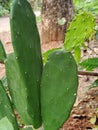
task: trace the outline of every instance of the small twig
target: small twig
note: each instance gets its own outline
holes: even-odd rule
[[[98,55],[92,48],[88,46],[89,49],[97,55]]]
[[[78,75],[82,75],[93,76],[98,76],[98,73],[94,72],[82,71],[78,71]]]

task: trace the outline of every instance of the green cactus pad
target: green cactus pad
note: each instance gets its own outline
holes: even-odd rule
[[[1,80],[0,82],[0,121],[4,118],[6,118],[12,125],[14,129],[15,130],[19,130],[18,127],[15,117],[13,111],[12,106],[11,108],[12,105],[7,95],[5,90],[4,89]]]
[[[14,105],[17,111],[20,115],[22,119],[26,125],[32,125],[32,119],[30,117],[30,115],[29,115],[27,110],[28,108],[27,95],[28,97],[27,92],[27,90],[26,85],[21,73],[20,72],[18,64],[14,54],[10,54],[6,60],[5,61],[6,73],[9,87],[11,95],[13,102]]]
[[[76,15],[72,22],[70,24],[65,37],[64,46],[66,50],[71,51],[75,48],[82,46],[84,44],[85,40],[89,39],[89,38],[94,32],[94,28],[96,24],[94,17],[91,13],[82,12],[81,14]]]
[[[5,58],[6,60],[6,55],[2,42],[0,40],[0,62],[4,62]]]
[[[25,83],[28,95],[27,94],[28,106],[28,111],[31,116],[33,122],[33,126],[36,128],[40,127],[41,123],[40,106],[40,83],[42,71],[42,60],[41,51],[39,34],[37,29],[36,20],[35,16],[30,5],[27,1],[28,0],[14,0],[13,4],[12,5],[11,14],[10,18],[11,30],[12,42],[16,58],[20,69],[20,73],[22,73],[22,77],[25,81]]]
[[[77,67],[76,63],[71,53],[67,52],[64,51],[66,50],[60,49],[62,50],[57,50],[51,53],[43,69],[42,79],[41,86],[41,103],[42,117],[44,125],[45,130],[58,130],[68,118],[74,103],[76,98],[78,84]]]
[[[5,117],[1,119],[0,122],[0,130],[14,130],[13,126],[12,125],[8,119],[9,118]]]

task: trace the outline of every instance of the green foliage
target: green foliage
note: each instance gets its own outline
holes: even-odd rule
[[[4,16],[10,13],[9,12],[9,11],[5,9],[4,10],[1,6],[0,9],[0,16]]]
[[[98,87],[98,79],[96,79],[89,87],[89,89],[93,88]]]
[[[46,54],[49,58],[46,63],[44,67],[43,66],[42,57],[39,34],[37,29],[36,20],[35,16],[29,3],[25,0],[14,0],[12,4],[11,15],[10,17],[11,35],[14,52],[7,57],[5,53],[4,49],[1,42],[1,49],[3,57],[3,62],[5,63],[6,73],[6,77],[0,81],[0,120],[5,117],[8,119],[3,121],[2,127],[6,127],[4,125],[7,121],[8,126],[7,129],[18,130],[17,122],[13,113],[14,109],[18,112],[23,122],[27,125],[33,126],[35,128],[39,128],[43,123],[45,127],[45,130],[57,130],[68,118],[76,98],[77,88],[78,86],[77,67],[76,63],[71,53],[67,52],[63,49],[50,51]],[[8,98],[4,89],[6,86],[9,93],[10,99]],[[25,128],[30,130],[33,128]],[[6,83],[6,79],[7,77],[7,84]],[[49,53],[52,52],[52,54]],[[12,105],[13,102],[13,107]]]
[[[0,5],[6,9],[9,10],[10,0],[0,0]]]
[[[44,125],[45,130],[58,130],[68,118],[73,105],[76,98],[77,87],[78,85],[77,70],[77,66],[75,61],[71,53],[66,52],[65,50],[61,49],[62,50],[57,50],[51,53],[44,67],[42,76],[41,89],[41,102],[42,118]]]
[[[6,55],[2,42],[0,40],[0,62],[4,62],[5,58],[6,60]]]
[[[95,20],[91,13],[83,12],[79,14],[75,16],[75,17],[72,22],[71,22],[67,31],[64,43],[64,46],[66,50],[71,51],[74,49],[76,49],[78,47],[84,46],[84,42],[88,39],[89,39],[89,37],[94,33],[94,29],[96,22],[95,24]]]
[[[54,48],[50,50],[49,50],[44,53],[43,54],[43,61],[45,64],[50,54],[56,50],[60,49],[62,48]]]
[[[58,19],[58,24],[60,25],[64,25],[66,23],[66,19],[63,17],[62,19]]]
[[[98,16],[98,6],[97,6],[98,4],[98,0],[74,0],[75,10],[77,14],[79,11],[86,11],[89,12],[87,11],[91,12],[96,16]]]
[[[37,23],[41,23],[41,16],[37,16],[36,19]]]
[[[10,1],[12,0],[0,0],[0,16],[5,16],[3,15],[9,14],[10,8]]]
[[[89,58],[81,62],[79,65],[87,70],[91,71],[96,68],[98,68],[98,58],[94,57],[96,58]]]
[[[96,31],[95,35],[95,39],[98,40],[98,22],[95,27],[95,31]]]
[[[78,46],[77,48],[75,48],[74,52],[74,56],[77,63],[79,63],[81,58],[81,50]]]

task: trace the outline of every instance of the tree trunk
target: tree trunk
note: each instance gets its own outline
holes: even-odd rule
[[[49,43],[53,41],[63,41],[65,36],[66,29],[68,25],[68,23],[72,20],[73,16],[73,1],[71,0],[42,0],[42,29],[41,36],[42,40],[41,38],[43,44],[45,43]],[[66,21],[64,25],[60,25],[59,22],[62,18],[66,20],[64,21]]]
[[[30,2],[32,9],[35,9],[36,7],[36,0],[27,0]]]

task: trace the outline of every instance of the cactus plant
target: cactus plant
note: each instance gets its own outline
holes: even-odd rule
[[[0,130],[14,130],[14,129],[12,125],[6,117],[5,117],[1,119],[0,122]]]
[[[15,107],[17,111],[20,115],[22,119],[26,125],[32,125],[32,120],[30,116],[27,111],[28,107],[27,100],[27,90],[26,85],[23,78],[21,73],[20,72],[18,64],[14,54],[13,53],[9,55],[5,61],[6,73],[8,82],[9,88],[11,95],[14,105],[14,107]]]
[[[67,119],[70,113],[72,107],[76,98],[76,94],[78,85],[77,70],[77,66],[75,61],[71,53],[64,51],[66,50],[60,49],[62,50],[57,50],[51,53],[44,67],[42,76],[41,89],[41,102],[42,118],[44,125],[45,130],[58,130]]]
[[[9,99],[9,98],[6,93],[4,89],[1,80],[0,83],[0,121],[2,121],[2,119],[6,118],[12,126],[13,126],[14,130],[18,130],[18,126],[14,115],[12,105]]]
[[[2,54],[1,59],[5,63],[6,73],[8,85],[8,90],[10,93],[10,101],[5,98],[7,93],[3,91],[3,84],[2,86],[3,81],[1,82],[0,87],[0,97],[1,95],[0,101],[2,102],[4,111],[0,111],[1,119],[7,115],[7,120],[4,118],[3,122],[6,121],[11,129],[13,125],[14,130],[18,130],[17,121],[14,125],[15,117],[11,115],[15,108],[19,114],[26,125],[33,125],[34,128],[39,128],[43,122],[45,130],[57,130],[67,119],[69,115],[73,105],[76,98],[77,89],[78,85],[77,70],[77,66],[73,57],[71,53],[65,51],[64,49],[52,50],[52,54],[48,53],[49,57],[44,67],[43,66],[39,34],[37,28],[35,16],[29,3],[25,0],[14,0],[12,4],[11,14],[10,19],[11,32],[12,42],[14,52],[6,57],[4,49],[1,43]],[[6,100],[7,108],[3,103],[3,99]],[[14,107],[12,109],[12,102]],[[25,128],[31,130],[32,128]],[[8,122],[11,121],[12,125]],[[57,104],[61,104],[58,107]],[[2,109],[2,104],[1,106],[0,110]],[[4,114],[2,117],[2,113]],[[69,102],[66,101],[69,100]]]

